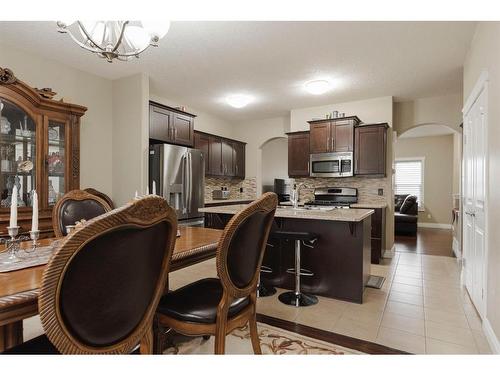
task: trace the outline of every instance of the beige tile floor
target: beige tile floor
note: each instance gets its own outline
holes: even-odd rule
[[[318,304],[310,307],[296,308],[281,304],[275,296],[260,298],[258,302],[258,312],[290,321],[385,345],[394,348],[418,354],[468,354],[491,353],[488,343],[481,329],[481,323],[465,291],[460,287],[459,276],[459,268],[455,258],[404,253],[398,253],[391,259],[385,259],[383,265],[372,265],[372,274],[386,277],[386,281],[380,290],[368,288],[365,292],[364,301],[362,305],[321,297]],[[172,273],[170,279],[170,287],[174,289],[203,277],[216,276],[215,261],[213,259],[188,268]],[[25,321],[25,338],[27,339],[41,333],[41,328],[37,317]]]
[[[258,299],[258,312],[318,328],[362,339],[417,354],[468,354],[491,353],[488,343],[481,329],[481,323],[466,293],[460,286],[459,277],[459,268],[455,258],[404,253],[398,253],[391,259],[385,259],[383,265],[372,265],[372,274],[387,277],[382,289],[366,289],[364,297],[365,301],[362,305],[321,297],[317,305],[298,309],[281,304],[275,296]],[[202,276],[216,276],[215,261],[211,260],[192,267],[189,272],[182,271],[174,272],[171,277],[171,287],[174,289]]]

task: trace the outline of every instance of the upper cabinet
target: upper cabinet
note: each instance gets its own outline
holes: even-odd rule
[[[355,138],[355,146],[354,157],[355,161],[354,170],[354,175],[377,176],[382,177],[386,175],[387,134],[388,123],[381,123],[379,124],[375,124],[358,126],[354,128]]]
[[[11,70],[0,68],[0,188],[2,192],[0,204],[0,235],[6,235],[9,218],[9,211],[14,185],[18,191],[19,221],[21,233],[27,233],[31,226],[31,211],[34,189],[39,195],[39,228],[43,237],[52,235],[51,215],[54,204],[68,191],[79,188],[80,151],[79,138],[80,117],[84,115],[86,108],[81,106],[51,99],[56,94],[49,89],[38,89],[32,88],[16,78]]]
[[[329,119],[313,121],[309,121],[310,127],[310,154],[336,152],[353,151],[354,147],[354,127],[360,123],[358,116],[351,116],[337,119]]]
[[[202,151],[205,157],[205,174],[208,176],[220,176],[245,178],[245,143],[201,132],[195,132],[195,143],[194,147]]]
[[[310,145],[310,133],[306,131],[301,132],[287,133],[288,137],[288,173],[289,177],[300,177],[309,176],[310,173],[309,168],[310,153],[309,149]]]
[[[165,142],[185,146],[194,146],[194,121],[195,115],[170,107],[159,104],[154,102],[150,102],[150,126],[149,124],[150,133],[149,138],[155,141]]]

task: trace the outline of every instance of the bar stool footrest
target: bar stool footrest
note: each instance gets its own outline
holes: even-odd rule
[[[300,272],[300,276],[314,276],[314,273],[311,271],[306,269],[302,269],[301,267]],[[296,273],[295,268],[290,268],[286,270],[286,274],[287,273],[295,275]]]
[[[271,267],[266,266],[262,265],[260,269],[260,272],[263,273],[272,273],[273,271]]]

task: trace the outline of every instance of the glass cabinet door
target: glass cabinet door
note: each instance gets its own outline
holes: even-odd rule
[[[65,123],[62,121],[51,120],[51,118],[48,123],[48,153],[47,157],[48,187],[48,202],[49,206],[53,206],[66,192],[66,166],[65,164],[66,160],[65,155],[66,151],[65,134]]]
[[[10,207],[13,188],[17,185],[18,193],[18,207],[28,207],[32,205],[32,193],[36,186],[36,126],[35,122],[25,111],[15,104],[0,97],[0,181],[1,197],[0,206],[4,209]]]

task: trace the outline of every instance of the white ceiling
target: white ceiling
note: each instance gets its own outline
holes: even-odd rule
[[[446,126],[440,125],[422,125],[417,127],[416,127],[405,132],[400,135],[399,138],[411,138],[422,137],[437,136],[454,134],[455,132],[454,130]]]
[[[52,58],[79,69],[112,79],[140,72],[149,74],[153,93],[208,112],[230,121],[263,118],[284,115],[291,109],[382,96],[393,96],[398,100],[410,100],[416,98],[462,92],[462,65],[476,25],[472,22],[173,22],[169,32],[157,48],[149,48],[137,61],[108,63],[77,47],[68,36],[57,33],[54,22],[0,22],[0,42]],[[335,89],[325,95],[313,96],[303,91],[303,82],[325,77],[333,81]],[[244,109],[231,109],[223,100],[226,95],[237,93],[255,95],[255,101]]]

